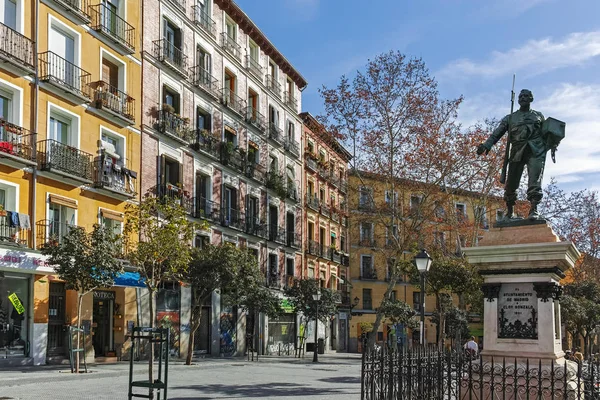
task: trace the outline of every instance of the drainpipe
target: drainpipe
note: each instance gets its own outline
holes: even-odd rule
[[[32,157],[37,162],[37,141],[39,97],[39,71],[38,54],[39,32],[39,0],[36,0],[35,5],[35,25],[31,28],[35,30],[34,39],[34,50],[33,54],[34,58],[34,81],[33,128],[32,130],[33,134]],[[37,163],[32,168],[31,191],[30,195],[31,213],[31,243],[33,249],[37,248],[35,229],[36,215],[37,181]]]

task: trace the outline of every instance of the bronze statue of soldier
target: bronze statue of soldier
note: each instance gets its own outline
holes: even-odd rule
[[[530,105],[534,98],[530,90],[522,89],[518,97],[519,109],[503,118],[498,126],[486,141],[478,146],[477,155],[487,154],[494,145],[508,132],[508,139],[507,146],[510,146],[510,152],[505,160],[508,164],[508,172],[506,177],[504,198],[507,208],[504,220],[516,219],[514,208],[517,198],[517,190],[525,167],[527,167],[528,179],[527,199],[531,205],[528,220],[537,220],[541,218],[537,208],[543,196],[542,181],[547,151],[552,149],[552,159],[560,141],[564,136],[565,123],[551,118],[546,121],[541,112],[530,109]]]

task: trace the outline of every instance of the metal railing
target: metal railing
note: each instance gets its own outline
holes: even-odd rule
[[[314,158],[308,157],[306,157],[305,160],[305,164],[307,167],[315,172],[317,171],[317,162]]]
[[[375,207],[373,202],[371,201],[362,201],[364,202],[359,201],[358,208],[359,211],[374,211]]]
[[[158,117],[156,123],[157,129],[162,133],[166,133],[188,142],[193,141],[193,132],[189,126],[189,120],[167,110],[158,110]]]
[[[37,246],[40,247],[47,243],[56,242],[61,243],[65,235],[68,234],[71,229],[83,229],[82,227],[63,221],[54,221],[46,219],[35,222],[36,230]]]
[[[46,171],[59,171],[80,179],[92,180],[92,165],[93,155],[73,147],[54,140],[48,139],[49,140],[38,141],[37,146],[38,164],[40,169]]]
[[[30,161],[34,161],[33,154],[33,147],[35,140],[35,134],[33,134],[28,130],[17,125],[8,122],[1,118],[0,119],[0,153],[4,154],[8,154]]]
[[[34,61],[34,42],[20,33],[1,23],[0,24],[0,57],[8,58],[20,66],[25,67],[32,71],[35,68]]]
[[[228,166],[240,172],[244,172],[245,161],[240,153],[239,149],[233,147],[232,143],[228,142],[221,142],[220,147],[220,161],[222,165]]]
[[[262,79],[263,73],[263,69],[259,62],[249,55],[247,55],[246,58],[246,66],[249,71],[257,77],[257,78]]]
[[[332,261],[338,263],[338,264],[342,262],[341,261],[342,255],[338,252],[336,250],[332,249],[331,256],[332,256],[331,259]]]
[[[293,200],[294,202],[298,202],[299,200],[298,191],[296,185],[290,182],[289,181],[286,187],[286,197],[289,199]]]
[[[319,199],[316,195],[312,195],[309,193],[306,194],[306,205],[316,211],[319,211],[320,203]]]
[[[220,140],[209,131],[205,129],[197,129],[193,134],[193,138],[191,146],[194,150],[198,151],[202,151],[214,157],[220,157]]]
[[[81,97],[90,98],[89,88],[89,84],[91,80],[91,74],[51,51],[49,51],[39,54],[39,76],[40,81],[44,81],[52,83],[64,89]]]
[[[264,115],[260,113],[257,109],[252,106],[248,106],[246,110],[246,122],[251,125],[255,127],[262,132],[265,132],[267,125],[266,119]]]
[[[269,138],[280,144],[282,144],[283,140],[282,130],[274,123],[273,122],[269,122]]]
[[[245,167],[245,176],[256,180],[264,184],[266,179],[266,168],[260,164],[248,161],[247,160]]]
[[[289,138],[286,138],[284,142],[284,148],[285,150],[290,152],[293,154],[298,157],[299,155],[299,143]]]
[[[230,36],[227,32],[222,32],[221,36],[222,40],[221,42],[223,49],[232,55],[241,62],[241,46],[237,43],[235,39]]]
[[[274,224],[270,224],[268,227],[268,240],[284,244],[286,241],[286,230]]]
[[[376,280],[377,278],[377,274],[375,268],[372,266],[369,267],[361,266],[361,270],[360,279],[372,280]]]
[[[317,171],[319,176],[326,180],[329,180],[330,175],[330,171],[328,167],[327,166],[319,165],[318,166]]]
[[[170,0],[171,2],[183,12],[185,13],[186,9],[186,1],[184,0]]]
[[[331,216],[331,209],[329,205],[322,201],[320,210],[322,215],[329,217]]]
[[[221,206],[220,212],[221,218],[221,225],[225,227],[230,227],[234,229],[241,230],[245,230],[245,214],[236,209],[228,208]]]
[[[339,190],[344,193],[347,193],[348,189],[348,184],[346,179],[340,178],[339,181]]]
[[[179,72],[186,76],[187,76],[187,68],[188,58],[179,47],[171,43],[166,39],[161,39],[153,41],[153,53],[155,58],[162,62],[166,62],[173,67]]]
[[[333,210],[331,214],[331,217],[334,222],[339,222],[340,220],[340,214],[336,211],[338,210]]]
[[[320,243],[316,241],[312,240],[309,240],[308,243],[308,249],[307,249],[309,254],[317,256],[321,256],[322,254],[322,247]]]
[[[107,162],[107,157],[102,148],[99,155],[93,162],[93,174],[94,186],[98,188],[105,188],[131,196],[135,195],[137,192],[136,188],[137,180],[137,173],[130,168],[113,164],[111,160]]]
[[[90,86],[93,92],[94,106],[99,109],[107,109],[131,121],[135,121],[135,100],[134,98],[103,81],[91,82]]]
[[[375,239],[367,238],[361,238],[358,242],[358,246],[365,247],[376,247],[376,243]]]
[[[194,16],[194,22],[199,26],[206,32],[213,37],[216,37],[216,23],[206,12],[203,8],[205,6],[193,5],[192,9]]]
[[[100,3],[89,7],[91,22],[91,28],[104,34],[126,48],[127,48],[130,53],[135,51],[135,28],[117,14],[114,10],[110,8],[104,3]]]
[[[283,100],[286,105],[291,108],[295,111],[297,111],[298,107],[298,103],[294,95],[288,91],[286,91],[285,93],[284,91],[284,96]]]
[[[84,20],[89,21],[88,7],[88,0],[53,0],[57,3],[61,5],[69,10],[74,12],[78,17]]]
[[[222,100],[223,104],[239,114],[244,116],[244,111],[246,107],[246,101],[239,96],[233,91],[229,88],[225,87],[222,90]]]
[[[196,218],[200,218],[215,222],[220,222],[220,210],[219,203],[215,202],[204,197],[194,197],[192,200],[193,208],[192,212],[192,216]]]
[[[266,78],[266,85],[267,89],[273,93],[276,97],[281,98],[281,86],[280,84],[275,77],[271,75],[267,75]]]
[[[218,98],[219,96],[219,91],[218,80],[207,71],[207,70],[200,66],[195,66],[190,69],[190,75],[191,81],[193,85],[204,90],[213,97]]]
[[[286,234],[286,244],[288,247],[299,248],[301,247],[301,235],[297,233],[292,231],[288,231]]]
[[[31,228],[21,227],[27,224],[31,226],[31,221],[22,221],[18,220],[18,224],[11,211],[3,210],[0,215],[0,243],[24,247],[30,247],[30,234]],[[26,218],[30,218],[28,214]],[[19,217],[24,214],[20,214]]]
[[[245,232],[262,238],[267,238],[267,232],[265,224],[261,222],[257,216],[253,218],[246,218],[246,223]]]

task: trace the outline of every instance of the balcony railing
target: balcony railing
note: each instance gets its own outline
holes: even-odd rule
[[[169,42],[167,39],[160,39],[153,42],[153,53],[155,58],[164,63],[165,63],[175,69],[176,71],[184,76],[187,76],[188,68],[188,59],[181,49],[174,44]]]
[[[268,240],[284,244],[286,241],[286,230],[283,228],[276,226],[278,225],[271,224],[270,226],[269,224],[268,236]]]
[[[135,120],[135,99],[123,92],[103,81],[96,81],[90,85],[93,92],[94,106],[99,109],[104,109],[116,114],[132,122]]]
[[[245,167],[245,176],[256,180],[264,184],[266,177],[266,168],[260,164],[247,161]]]
[[[347,193],[348,189],[348,184],[346,179],[340,178],[339,183],[339,190],[344,193]]]
[[[225,86],[222,90],[222,100],[223,104],[234,111],[243,116],[246,108],[246,100],[243,99],[230,89]]]
[[[221,35],[222,40],[221,44],[222,44],[223,49],[229,53],[241,62],[241,46],[237,43],[235,39],[230,36],[227,32],[223,32]]]
[[[286,138],[284,142],[284,148],[285,150],[290,152],[296,156],[299,156],[299,143],[289,138]]]
[[[257,109],[249,105],[246,110],[246,119],[247,123],[255,127],[262,132],[265,132],[267,125],[266,119],[264,115],[260,113]]]
[[[367,267],[369,268],[364,268],[362,269],[360,279],[363,280],[375,280],[377,279],[377,275],[376,270],[372,267]]]
[[[322,248],[321,244],[318,242],[313,240],[309,240],[308,243],[308,253],[312,255],[318,256],[322,256],[322,251],[321,253]]]
[[[197,151],[202,151],[214,157],[220,157],[220,141],[217,136],[214,135],[209,131],[205,129],[198,129],[194,131],[192,143],[192,148]]]
[[[41,170],[48,171],[55,171],[64,173],[76,178],[88,180],[92,181],[92,165],[93,155],[80,150],[57,141],[49,139],[37,142],[38,163]]]
[[[271,189],[275,191],[279,197],[283,199],[287,196],[287,188],[284,176],[275,170],[270,170],[267,174],[265,182],[265,186],[269,189]]]
[[[246,217],[246,225],[245,232],[262,238],[267,238],[267,230],[265,224],[261,222],[258,217],[250,218]]]
[[[213,37],[216,37],[216,22],[208,15],[204,9],[204,6],[197,5],[193,5],[192,10],[194,14],[194,22],[199,26],[207,33]]]
[[[231,208],[227,208],[222,206],[220,212],[221,210],[221,220],[220,222],[222,226],[231,228],[239,230],[245,230],[245,214],[236,209]]]
[[[306,157],[305,161],[305,165],[310,169],[315,172],[317,171],[317,162],[315,159],[310,157]]]
[[[337,251],[333,249],[332,248],[331,255],[331,259],[332,261],[337,263],[340,264],[341,262],[342,254]]]
[[[365,211],[369,212],[374,210],[374,203],[371,201],[366,201],[362,202],[359,202],[358,206],[358,210],[361,211]]]
[[[73,13],[81,19],[89,23],[88,4],[89,4],[88,0],[53,0],[67,10]]]
[[[245,161],[242,156],[240,152],[237,148],[234,148],[233,143],[227,142],[221,142],[220,147],[220,161],[222,165],[228,166],[240,172],[244,172]]]
[[[14,212],[3,210],[0,215],[0,243],[23,247],[30,247],[30,240],[29,240],[31,228],[31,223],[29,220],[16,222],[12,215]],[[20,218],[26,214],[18,214]],[[28,214],[25,218],[29,218]]]
[[[293,202],[298,202],[299,199],[298,192],[296,185],[291,182],[288,182],[286,189],[286,197],[289,199],[295,201]]]
[[[307,206],[311,208],[316,211],[319,211],[320,203],[318,198],[316,195],[312,195],[309,193],[307,193],[306,196],[306,202]]]
[[[158,117],[156,123],[156,129],[162,133],[168,134],[183,141],[190,142],[193,140],[193,132],[189,126],[189,119],[180,116],[168,110],[158,110]]]
[[[321,205],[321,214],[323,214],[325,216],[330,217],[331,215],[331,210],[329,205],[324,202],[322,202]]]
[[[281,86],[280,84],[275,77],[271,75],[267,75],[266,78],[266,85],[267,89],[273,93],[276,97],[281,98]]]
[[[20,67],[24,67],[30,71],[35,69],[34,60],[34,42],[20,33],[1,23],[0,24],[0,57],[7,59]]]
[[[359,240],[358,245],[358,246],[363,247],[376,247],[376,241],[373,239],[367,238],[363,238]]]
[[[45,219],[36,222],[36,234],[38,247],[40,247],[47,243],[56,242],[61,243],[65,235],[68,234],[71,229],[84,229],[76,225],[63,221],[56,221]]]
[[[341,222],[342,226],[343,226],[347,227],[348,225],[348,217],[344,215],[342,215],[341,218]]]
[[[329,168],[320,164],[322,165],[318,165],[318,167],[317,171],[319,176],[324,179],[327,180],[329,179],[330,173]]]
[[[202,67],[200,66],[195,66],[190,69],[190,75],[192,84],[197,87],[204,90],[210,95],[218,99],[219,93],[218,80]]]
[[[183,12],[185,13],[186,9],[186,1],[184,0],[170,0],[172,4],[173,4]]]
[[[51,51],[48,51],[43,53],[39,54],[39,68],[40,80],[51,83],[80,97],[89,99],[91,97],[89,91],[89,85],[91,81],[91,74]]]
[[[128,50],[129,54],[135,52],[135,28],[122,18],[104,3],[98,3],[100,4],[90,6],[89,9],[91,20],[91,28],[103,34]]]
[[[334,222],[339,222],[340,218],[340,214],[335,210],[333,210],[332,214],[331,212],[331,217]]]
[[[284,143],[283,142],[283,138],[282,131],[275,123],[271,122],[269,122],[269,138],[280,144]]]
[[[10,123],[0,118],[0,155],[7,154],[28,161],[35,161],[33,157],[33,145],[35,141],[35,136],[28,130],[19,126]]]
[[[263,69],[257,60],[255,60],[252,56],[248,55],[246,57],[246,66],[249,71],[258,78],[262,80],[263,74],[264,73]]]
[[[192,200],[193,208],[192,213],[192,217],[204,219],[214,222],[220,222],[220,209],[219,204],[211,200],[209,200],[203,197],[194,197]]]
[[[137,178],[137,173],[130,168],[118,165],[107,159],[107,155],[104,153],[104,149],[100,149],[100,155],[94,160],[93,167],[94,186],[98,188],[104,188],[130,196],[134,196],[137,192],[136,188]]]
[[[292,231],[288,231],[286,235],[286,244],[288,247],[299,248],[301,247],[301,235]]]
[[[287,91],[285,92],[284,93],[284,98],[283,100],[286,105],[295,111],[297,111],[298,107],[298,104],[294,94]]]

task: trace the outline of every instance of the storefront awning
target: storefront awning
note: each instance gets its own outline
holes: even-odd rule
[[[142,287],[142,288],[146,287],[143,280],[138,272],[124,272],[115,278],[114,286],[129,287]]]

